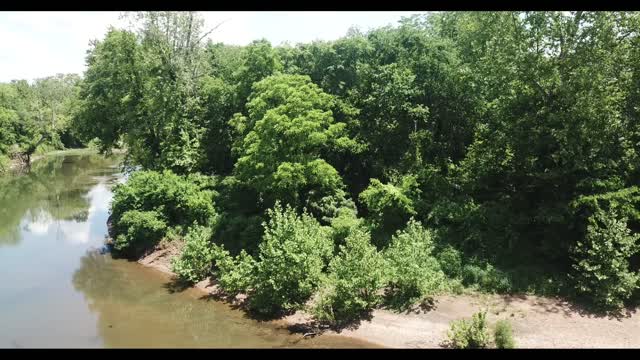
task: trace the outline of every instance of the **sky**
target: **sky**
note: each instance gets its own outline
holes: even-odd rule
[[[120,12],[0,12],[0,82],[7,82],[17,78],[31,80],[61,73],[82,73],[85,69],[85,57],[91,40],[99,40],[103,38],[109,26],[124,27],[125,23],[120,18]],[[253,40],[264,38],[276,45],[286,41],[292,44],[317,40],[334,40],[345,35],[350,27],[355,26],[364,31],[373,28],[388,25],[396,25],[399,19],[417,13],[395,11],[373,12],[248,12],[202,12],[207,30],[223,22],[209,37],[215,42],[239,45],[245,45]]]

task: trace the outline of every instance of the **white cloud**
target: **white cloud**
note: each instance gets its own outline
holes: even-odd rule
[[[97,212],[108,212],[110,203],[112,198],[112,194],[104,182],[100,182],[88,192],[87,196],[90,201],[90,206],[88,212],[90,217]]]
[[[53,223],[53,219],[50,214],[42,210],[38,212],[30,214],[31,216],[27,217],[31,221],[26,221],[24,226],[26,230],[34,234],[39,236],[46,235],[48,232],[50,227]]]

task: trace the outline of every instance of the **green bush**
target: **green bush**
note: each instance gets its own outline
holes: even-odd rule
[[[339,254],[330,262],[328,279],[325,284],[326,290],[320,294],[317,307],[313,312],[319,320],[324,320],[341,322],[356,319],[363,313],[369,311],[378,304],[381,298],[377,291],[384,286],[386,265],[382,256],[371,243],[371,236],[366,230],[356,229],[346,238],[345,245],[341,245]]]
[[[240,293],[245,293],[250,291],[254,282],[254,270],[256,266],[255,260],[246,252],[243,249],[238,256],[232,257],[227,251],[220,248],[216,260],[217,269],[216,273],[220,287],[228,294],[234,296]]]
[[[233,255],[239,254],[243,249],[250,254],[255,254],[262,236],[263,230],[262,226],[263,220],[262,216],[257,215],[247,216],[241,214],[237,214],[225,212],[221,216],[215,236],[216,240],[221,244]]]
[[[450,329],[448,333],[449,345],[454,348],[459,349],[469,349],[486,348],[489,343],[489,334],[486,319],[486,311],[474,314],[470,320],[464,319],[452,322]]]
[[[452,278],[460,278],[462,275],[462,257],[459,251],[451,246],[449,244],[436,253],[436,257],[444,273],[448,276]]]
[[[513,291],[513,287],[511,278],[507,272],[497,269],[492,265],[488,263],[483,263],[478,261],[474,261],[462,267],[462,281],[465,286],[475,286],[478,290],[491,293],[508,293]]]
[[[411,195],[410,187],[398,186],[391,184],[384,184],[376,179],[371,179],[370,184],[359,196],[361,201],[369,211],[375,227],[382,232],[390,234],[403,226],[409,220],[411,216],[416,215],[415,205]]]
[[[499,348],[510,349],[515,348],[515,341],[513,337],[511,323],[507,320],[500,320],[495,324],[494,335],[494,339],[496,347]]]
[[[115,251],[126,255],[139,256],[144,251],[151,248],[160,241],[165,234],[167,226],[161,215],[155,211],[145,211],[131,210],[125,212],[115,226],[117,236],[114,245]]]
[[[170,171],[157,172],[153,171],[138,171],[133,173],[126,183],[115,187],[112,205],[112,215],[116,224],[126,211],[134,210],[145,211],[157,211],[163,215],[169,225],[183,225],[190,226],[195,223],[204,226],[209,225],[216,220],[216,212],[213,206],[214,191],[210,189],[211,183],[198,175],[192,175],[185,177],[177,175]]]
[[[289,205],[284,210],[278,202],[273,209],[268,210],[269,220],[264,226],[264,235],[259,247],[258,260],[254,271],[255,279],[249,303],[251,309],[261,314],[273,314],[282,310],[286,311],[300,308],[306,302],[316,289],[323,271],[332,255],[333,247],[330,229],[322,226],[314,219],[306,213],[299,217]]]
[[[630,258],[640,251],[640,245],[638,241],[640,234],[632,234],[628,228],[625,219],[616,219],[615,213],[609,214],[599,211],[590,217],[586,237],[583,241],[579,241],[572,251],[575,287],[578,293],[587,297],[598,307],[604,310],[613,310],[621,308],[639,286],[640,275],[630,270]]]
[[[447,279],[438,261],[432,254],[434,248],[431,231],[422,227],[420,223],[411,219],[403,230],[394,235],[389,246],[384,252],[389,268],[389,279],[392,291],[390,301],[391,305],[405,307],[447,288]]]
[[[338,246],[344,244],[345,240],[355,229],[364,228],[364,221],[360,218],[358,218],[356,213],[353,209],[346,207],[338,209],[336,216],[330,220],[334,242]]]
[[[206,278],[210,275],[212,266],[216,253],[212,243],[211,244],[212,231],[209,227],[195,226],[188,231],[185,240],[185,244],[180,257],[172,259],[172,270],[181,278],[190,282],[197,282]]]

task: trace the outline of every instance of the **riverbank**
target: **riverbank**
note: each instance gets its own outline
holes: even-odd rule
[[[96,154],[99,152],[93,148],[72,148],[74,149],[56,150],[40,154],[34,154],[30,159],[30,164],[32,165],[36,162],[47,157],[53,156],[76,155],[92,154]],[[8,172],[18,172],[26,167],[26,164],[22,163],[17,159],[11,159],[7,168]],[[112,154],[124,154],[127,150],[114,149]],[[0,171],[0,176],[2,173]]]
[[[491,325],[500,319],[507,319],[512,322],[517,348],[640,348],[640,315],[637,311],[629,312],[621,318],[596,316],[588,313],[574,305],[560,299],[546,298],[536,296],[474,295],[437,296],[435,308],[429,310],[415,309],[406,313],[397,313],[385,310],[375,310],[370,320],[364,320],[352,327],[340,331],[324,330],[320,336],[329,335],[342,336],[373,343],[383,347],[398,348],[441,348],[451,321],[469,317],[474,313],[482,309],[488,309],[487,320]],[[173,275],[170,269],[170,259],[179,253],[180,249],[174,245],[165,245],[137,261],[142,265]],[[273,321],[274,325],[302,332],[311,332],[313,321],[309,315],[300,311],[282,319]],[[195,284],[195,288],[212,297],[219,298],[219,292],[214,280],[208,279]],[[240,307],[243,298],[239,297],[231,302]]]
[[[74,149],[56,150],[40,154],[35,154],[30,157],[30,163],[31,165],[40,160],[46,157],[51,156],[69,155],[78,154],[87,154],[96,153],[97,151],[93,149],[89,148],[77,148],[79,149]],[[9,161],[8,171],[13,172],[18,171],[26,167],[26,164],[17,159],[13,159]]]

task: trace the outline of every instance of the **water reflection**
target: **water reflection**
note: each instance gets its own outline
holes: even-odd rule
[[[90,212],[90,196],[104,196],[109,193],[106,187],[116,180],[113,176],[118,170],[115,160],[89,153],[80,155],[52,156],[38,161],[34,164],[30,173],[18,176],[0,177],[0,245],[17,245],[22,237],[22,230],[39,235],[45,234],[51,226],[58,226],[60,231],[65,231],[62,221],[68,221],[67,225],[72,227],[76,224],[86,223]],[[67,234],[74,234],[74,229],[68,228]],[[102,181],[101,188],[92,188]],[[102,204],[99,198],[95,204]]]
[[[202,299],[203,295],[198,290],[190,289],[180,293],[171,293],[167,288],[169,277],[154,270],[141,267],[135,263],[120,259],[116,260],[98,251],[89,251],[81,260],[80,267],[73,277],[73,286],[83,293],[89,307],[97,316],[97,326],[99,335],[105,347],[167,347],[248,348],[287,347],[368,347],[373,345],[348,339],[335,337],[322,337],[314,339],[303,339],[298,335],[293,335],[283,329],[278,329],[267,323],[260,323],[247,318],[242,312],[229,309],[227,305]]]

